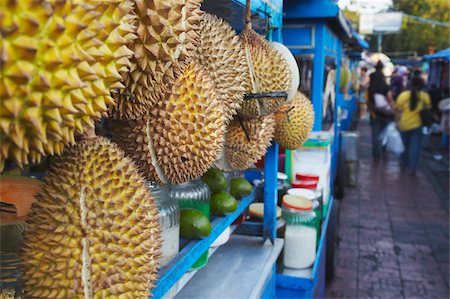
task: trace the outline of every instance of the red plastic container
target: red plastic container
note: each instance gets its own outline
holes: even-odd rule
[[[314,174],[300,173],[296,173],[296,175],[295,175],[297,180],[314,181],[316,181],[316,183],[319,179],[319,175]]]
[[[301,188],[312,189],[316,189],[318,184],[318,181],[312,180],[296,180],[292,182],[291,186],[294,188]]]

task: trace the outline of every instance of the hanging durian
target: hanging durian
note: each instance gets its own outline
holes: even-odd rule
[[[252,29],[251,22],[251,18],[250,1],[247,1],[246,14],[246,27],[241,33],[241,39],[245,49],[247,62],[249,66],[250,80],[249,85],[250,87],[247,93],[259,93],[282,92],[287,92],[291,84],[291,75],[289,65],[281,54],[271,46],[267,40]],[[287,100],[285,96],[268,98],[245,100],[239,113],[241,117],[249,118],[266,115],[272,113],[277,112],[280,106]]]
[[[225,147],[225,154],[229,164],[233,168],[237,170],[245,170],[251,166],[264,156],[271,143],[275,129],[275,122],[273,114],[266,116],[242,121],[236,120],[232,121],[229,126],[226,134]]]
[[[149,116],[141,120],[129,121],[110,121],[108,125],[112,132],[112,139],[120,145],[140,166],[148,180],[157,181],[161,183],[181,183],[199,177],[208,170],[219,154],[225,130],[223,122],[223,115],[220,103],[214,90],[213,85],[205,69],[192,62],[183,68],[170,92],[160,91],[161,98],[150,112]]]
[[[200,43],[195,54],[197,62],[206,68],[218,92],[218,99],[222,102],[226,124],[230,121],[239,109],[246,91],[250,88],[249,84],[250,80],[248,67],[244,50],[240,40],[236,33],[228,23],[216,16],[209,14],[205,14],[201,24],[200,35]]]
[[[157,261],[160,243],[158,219],[156,205],[137,168],[116,145],[101,137],[95,137],[81,141],[75,145],[66,149],[61,157],[57,158],[51,168],[31,213],[28,217],[22,257],[24,269],[24,287],[27,298],[148,298],[152,282],[156,280]]]
[[[285,112],[276,113],[277,123],[274,140],[286,149],[299,149],[308,138],[309,134],[312,129],[314,121],[314,110],[311,101],[306,96],[299,92],[295,96],[286,106]]]
[[[120,71],[126,71],[130,63],[128,58],[132,53],[125,45],[135,38],[133,28],[130,23],[132,4],[126,0],[120,1],[100,1],[92,0],[80,1],[20,0],[0,1],[0,36],[1,40],[0,87],[0,171],[4,166],[5,159],[12,158],[20,167],[29,162],[39,162],[42,155],[61,153],[65,144],[74,143],[74,136],[88,127],[93,127],[95,120],[106,114],[107,107],[114,103],[109,90],[122,87]]]
[[[202,12],[200,8],[202,0],[133,0],[135,3],[133,12],[135,16],[136,34],[138,38],[129,44],[130,49],[135,53],[130,72],[122,72],[126,89],[117,91],[115,95],[118,104],[110,113],[111,117],[117,119],[134,119],[139,118],[147,112],[158,100],[159,88],[163,85],[172,85],[175,80],[175,75],[185,60],[192,55],[198,44],[200,23],[202,19]]]

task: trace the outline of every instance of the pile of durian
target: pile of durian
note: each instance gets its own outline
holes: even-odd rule
[[[299,132],[304,140],[310,128],[312,114],[296,101],[287,104],[284,97],[251,102],[244,100],[245,94],[287,91],[291,83],[290,71],[286,61],[262,36],[250,29],[245,29],[239,36],[228,23],[201,10],[201,0],[0,0],[0,36],[2,40],[0,62],[0,171],[12,165],[23,167],[31,163],[39,163],[43,157],[56,155],[28,220],[23,254],[25,295],[34,298],[103,297],[140,298],[148,296],[156,275],[158,252],[160,246],[158,220],[154,201],[143,180],[176,184],[197,178],[206,172],[214,163],[227,170],[248,168],[265,154],[274,137],[287,147],[299,144],[293,133],[305,119],[306,127]],[[97,130],[104,137],[93,134],[94,126]]]

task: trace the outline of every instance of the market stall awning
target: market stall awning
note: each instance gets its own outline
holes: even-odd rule
[[[424,56],[424,60],[442,59],[450,60],[450,47],[446,49],[445,49],[433,54],[427,55]]]
[[[366,49],[370,48],[369,47],[369,46],[368,42],[363,39],[361,35],[360,35],[355,31],[352,32],[353,36],[358,42],[361,47],[361,48]]]

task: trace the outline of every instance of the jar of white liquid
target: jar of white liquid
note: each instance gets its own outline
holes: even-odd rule
[[[298,269],[303,269],[312,266],[315,260],[316,256],[317,228],[316,230],[316,214],[313,210],[313,206],[312,202],[304,198],[292,196],[286,196],[283,198],[282,209],[282,216],[286,223],[284,254],[284,266],[289,268]]]
[[[160,250],[161,254],[159,261],[160,266],[164,266],[173,258],[174,258],[179,251],[180,219],[180,208],[176,199],[171,197],[169,187],[165,186],[161,186],[154,182],[148,182],[145,183],[150,190],[152,195],[155,199],[157,204],[159,215],[159,222],[161,226],[161,233],[162,245]]]

